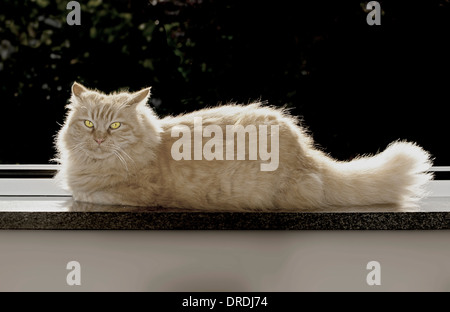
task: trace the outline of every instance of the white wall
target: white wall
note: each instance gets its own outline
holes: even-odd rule
[[[450,231],[213,231],[0,231],[0,291],[257,291],[450,291]],[[81,286],[67,286],[66,277],[71,271],[65,268],[70,260],[77,260],[81,266]],[[381,265],[381,286],[368,286],[366,276],[371,271],[366,269],[367,262],[377,260]]]

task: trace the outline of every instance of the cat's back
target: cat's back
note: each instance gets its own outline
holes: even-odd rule
[[[173,117],[171,116],[161,119],[161,125],[163,129],[168,130],[177,125],[185,125],[190,127],[194,127],[194,121],[201,122],[202,126],[213,125],[225,126],[228,125],[253,125],[257,126],[263,124],[268,125],[273,124],[290,126],[296,123],[296,120],[290,116],[283,110],[265,106],[260,102],[245,105],[231,104],[208,108],[203,109],[189,113]]]

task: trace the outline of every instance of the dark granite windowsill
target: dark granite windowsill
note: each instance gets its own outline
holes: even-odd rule
[[[70,197],[0,197],[0,229],[21,229],[44,230],[48,229],[69,230],[222,230],[435,230],[450,229],[450,197],[434,197],[424,199],[416,211],[400,211],[392,207],[381,207],[337,208],[333,210],[302,212],[257,212],[191,211],[187,210],[134,207],[117,207],[87,204],[73,202]]]

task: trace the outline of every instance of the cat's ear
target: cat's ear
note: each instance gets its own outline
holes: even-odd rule
[[[88,89],[82,85],[76,82],[74,82],[74,84],[72,86],[72,94],[77,97],[79,98],[84,92],[88,91]]]
[[[131,98],[128,103],[128,105],[133,106],[135,106],[141,103],[143,103],[145,104],[150,96],[150,93],[151,87],[148,87],[132,94],[131,93]]]
[[[70,100],[70,103],[65,107],[71,110],[79,106],[82,102],[82,97],[81,99],[82,94],[90,90],[87,89],[87,88],[80,84],[76,82],[74,82],[71,89],[72,93]]]

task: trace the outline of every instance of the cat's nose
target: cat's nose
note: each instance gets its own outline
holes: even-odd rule
[[[100,145],[101,143],[105,141],[105,139],[103,138],[97,138],[93,139]]]

